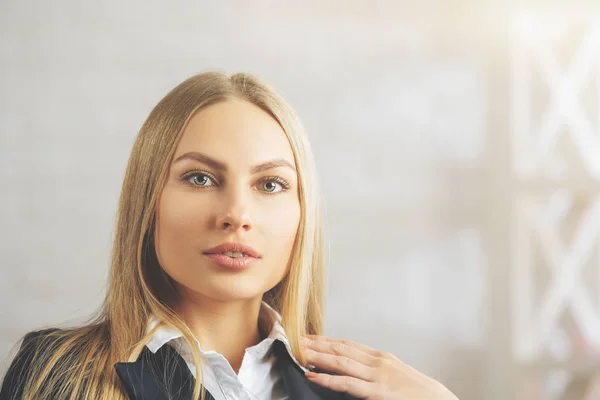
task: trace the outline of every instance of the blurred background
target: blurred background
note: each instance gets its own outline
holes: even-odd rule
[[[491,0],[317,1],[78,1],[2,0],[0,10],[0,373],[4,372],[17,339],[31,329],[78,321],[97,308],[103,298],[116,206],[124,170],[135,135],[153,106],[166,92],[190,75],[210,69],[253,72],[277,88],[299,113],[310,136],[320,170],[329,243],[327,335],[356,340],[391,353],[447,385],[462,400],[600,399],[600,217],[600,2]]]

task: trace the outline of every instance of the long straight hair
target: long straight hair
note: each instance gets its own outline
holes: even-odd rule
[[[134,143],[123,182],[118,209],[107,293],[103,305],[84,326],[54,331],[43,336],[36,342],[30,369],[24,380],[24,399],[57,398],[82,399],[127,399],[126,395],[114,370],[114,364],[123,361],[135,361],[158,327],[165,326],[179,330],[191,348],[198,377],[194,386],[193,399],[203,398],[201,369],[202,361],[192,333],[173,308],[178,296],[176,285],[158,263],[154,246],[155,213],[157,201],[163,189],[176,147],[189,120],[200,110],[210,105],[233,99],[241,99],[256,105],[269,114],[280,124],[288,139],[294,154],[299,183],[300,221],[290,260],[290,269],[285,278],[263,296],[263,300],[279,312],[294,356],[305,365],[305,359],[300,349],[301,336],[305,334],[321,334],[323,327],[324,252],[321,211],[314,161],[306,136],[294,110],[270,86],[243,72],[229,77],[216,71],[191,76],[172,90],[156,105],[144,123]],[[148,333],[147,329],[151,316],[161,322]]]

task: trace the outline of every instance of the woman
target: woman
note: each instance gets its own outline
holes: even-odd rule
[[[85,326],[72,329],[51,329],[27,334],[4,379],[0,398],[49,399],[334,399],[348,397],[372,399],[456,399],[444,386],[405,365],[396,358],[363,345],[322,337],[323,245],[320,210],[313,159],[299,121],[290,106],[269,87],[246,73],[230,77],[217,73],[204,73],[185,80],[157,104],[139,132],[128,164],[121,193],[107,297],[97,316]]]

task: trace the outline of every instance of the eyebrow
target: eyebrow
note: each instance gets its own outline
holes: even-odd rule
[[[188,159],[194,160],[205,164],[215,169],[223,171],[227,171],[227,166],[223,163],[199,152],[187,152],[177,158],[174,162],[174,164],[183,160]],[[256,165],[251,168],[251,173],[256,174],[266,170],[282,167],[287,167],[291,169],[295,172],[295,167],[291,163],[284,159],[276,159]]]

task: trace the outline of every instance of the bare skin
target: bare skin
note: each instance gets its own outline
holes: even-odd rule
[[[238,371],[246,348],[259,342],[258,319],[262,295],[281,281],[287,272],[289,261],[300,219],[300,212],[294,156],[284,131],[271,116],[253,104],[240,100],[232,100],[212,105],[199,111],[190,121],[176,150],[165,187],[160,197],[157,210],[156,247],[158,259],[162,267],[178,284],[182,295],[177,311],[181,315],[204,348],[217,351],[227,359],[234,370]],[[203,252],[224,242],[237,242],[252,246],[260,255],[260,262],[245,270],[232,270],[215,265]]]

